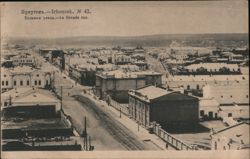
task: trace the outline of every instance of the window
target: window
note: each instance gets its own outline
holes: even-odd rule
[[[230,97],[232,98],[234,96],[231,95]]]
[[[201,89],[200,88],[198,84],[197,86],[197,90]]]
[[[5,73],[4,76],[5,77],[6,77]]]
[[[16,81],[14,81],[14,86],[16,86]]]
[[[39,80],[39,85],[41,85],[41,80]]]
[[[21,79],[20,84],[21,87],[23,85],[23,81]]]
[[[4,86],[4,81],[2,81],[2,86]]]
[[[29,80],[27,80],[27,86],[29,86]]]
[[[35,79],[35,85],[37,85],[37,81]]]
[[[39,74],[37,74],[37,77],[39,77]]]
[[[201,110],[200,112],[200,116],[204,117],[203,116],[205,115],[204,110]]]
[[[228,113],[228,117],[232,117],[232,113]]]
[[[223,96],[220,97],[223,98]]]
[[[8,81],[6,81],[6,86],[8,86]]]
[[[246,99],[247,98],[250,96],[246,95]]]
[[[190,85],[187,85],[187,90],[190,90]]]

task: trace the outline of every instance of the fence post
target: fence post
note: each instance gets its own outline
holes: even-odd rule
[[[161,126],[159,123],[158,128],[158,136],[161,137],[161,129],[162,131]]]

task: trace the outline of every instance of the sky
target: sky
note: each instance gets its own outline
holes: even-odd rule
[[[59,37],[82,36],[134,36],[160,34],[186,34],[209,33],[248,33],[248,2],[245,0],[233,0],[229,1],[190,1],[184,2],[176,1],[144,2],[58,2],[6,2],[1,4],[1,37],[26,37],[49,38]],[[24,20],[24,16],[21,12],[21,10],[52,10],[51,9],[66,10],[70,9],[75,11],[78,9],[89,9],[91,12],[86,20]],[[46,15],[51,16],[51,14],[47,14]]]

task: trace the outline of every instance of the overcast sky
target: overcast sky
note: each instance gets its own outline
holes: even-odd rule
[[[8,36],[13,37],[17,36],[26,37],[57,37],[80,36],[132,36],[158,34],[205,33],[248,33],[248,2],[244,0],[237,0],[235,1],[223,1],[201,2],[190,1],[188,2],[132,2],[55,2],[51,3],[45,2],[41,3],[27,3],[23,2],[7,3],[1,6],[1,15],[2,13],[1,28],[2,36]],[[72,9],[84,9],[86,8],[90,9],[92,13],[87,20],[39,20],[41,21],[24,20],[24,15],[20,14],[22,9],[29,10]]]

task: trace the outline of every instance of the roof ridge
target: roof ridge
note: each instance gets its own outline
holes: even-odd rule
[[[244,121],[242,122],[236,123],[236,124],[225,128],[218,131],[212,134],[212,135],[217,134],[224,131],[232,128],[240,125],[244,124],[244,123],[249,125],[250,124]]]

